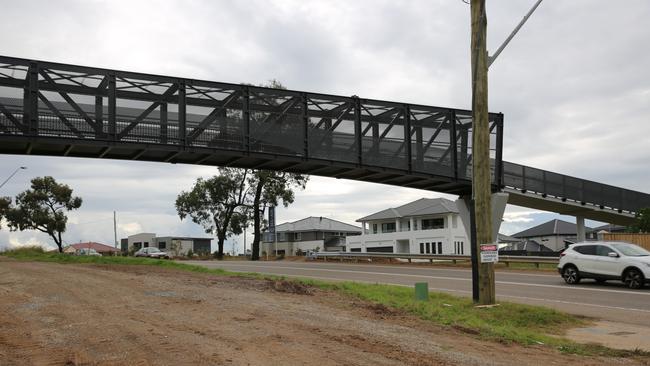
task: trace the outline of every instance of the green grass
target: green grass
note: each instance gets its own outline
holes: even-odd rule
[[[429,301],[415,301],[413,288],[388,285],[341,282],[335,283],[309,279],[292,279],[307,285],[312,286],[328,291],[334,291],[361,300],[382,305],[417,316],[422,319],[440,325],[456,329],[486,340],[504,343],[515,343],[527,346],[535,345],[555,348],[564,353],[583,355],[598,355],[619,357],[634,356],[650,356],[650,352],[614,350],[602,346],[578,344],[561,337],[567,329],[588,324],[588,320],[548,308],[503,302],[498,306],[487,308],[476,308],[470,299],[434,292],[429,293]],[[78,263],[124,265],[146,265],[223,276],[237,276],[251,278],[276,280],[285,278],[281,276],[272,276],[255,273],[239,273],[170,261],[128,257],[100,257],[76,256],[54,253],[45,253],[39,248],[23,248],[1,253],[16,260],[64,263]]]

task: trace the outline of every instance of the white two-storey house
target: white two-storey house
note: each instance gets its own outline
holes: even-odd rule
[[[423,198],[395,208],[389,208],[357,220],[361,225],[363,233],[359,236],[347,236],[346,241],[347,251],[356,252],[384,252],[422,254],[470,254],[470,245],[455,202],[442,198],[431,199]]]

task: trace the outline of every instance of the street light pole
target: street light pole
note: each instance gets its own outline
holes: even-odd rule
[[[22,170],[27,169],[27,167],[23,166],[17,168],[16,168],[8,178],[3,181],[0,185],[0,189],[1,188],[20,170]]]

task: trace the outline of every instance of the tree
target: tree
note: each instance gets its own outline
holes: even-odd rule
[[[2,221],[6,215],[11,206],[11,198],[9,197],[0,197],[0,230]]]
[[[280,202],[286,207],[293,202],[295,197],[293,190],[294,187],[304,189],[310,176],[305,175],[283,172],[263,170],[256,170],[249,179],[249,185],[255,188],[253,195],[253,201],[251,209],[251,214],[253,219],[254,237],[252,245],[252,253],[251,260],[259,260],[259,248],[261,236],[261,219],[267,207],[272,206],[277,206]]]
[[[59,252],[63,252],[63,244],[62,235],[66,229],[67,219],[66,212],[79,208],[83,202],[81,198],[72,196],[73,190],[67,185],[57,183],[52,176],[36,177],[31,180],[31,188],[17,195],[15,206],[6,209],[6,217],[11,230],[37,230],[49,235],[57,245]]]
[[[640,233],[638,232],[645,233],[650,233],[650,207],[647,207],[640,210],[636,215],[636,221],[630,228],[630,232]]]
[[[222,259],[224,254],[223,247],[227,237],[241,234],[247,222],[247,209],[246,204],[248,196],[247,178],[250,170],[231,168],[219,168],[219,175],[206,180],[199,178],[190,192],[183,191],[177,198],[175,205],[180,218],[191,217],[192,221],[203,226],[207,233],[215,233],[218,240],[218,247],[217,258]]]

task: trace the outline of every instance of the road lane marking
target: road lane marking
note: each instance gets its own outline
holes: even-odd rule
[[[442,280],[450,280],[470,282],[472,278],[463,278],[439,276],[433,276],[409,274],[393,273],[366,271],[362,271],[331,269],[317,268],[295,267],[286,266],[266,265],[232,264],[232,266],[259,268],[296,270],[311,271],[318,271],[331,272],[365,274],[372,275],[428,278]],[[554,288],[566,290],[592,291],[597,292],[650,296],[650,292],[641,292],[622,290],[616,290],[592,288],[576,287],[575,286],[569,287],[565,285],[557,285],[537,284],[521,282],[503,281],[495,281],[496,284],[519,286],[533,287]],[[210,263],[214,266],[219,266],[224,264]]]

